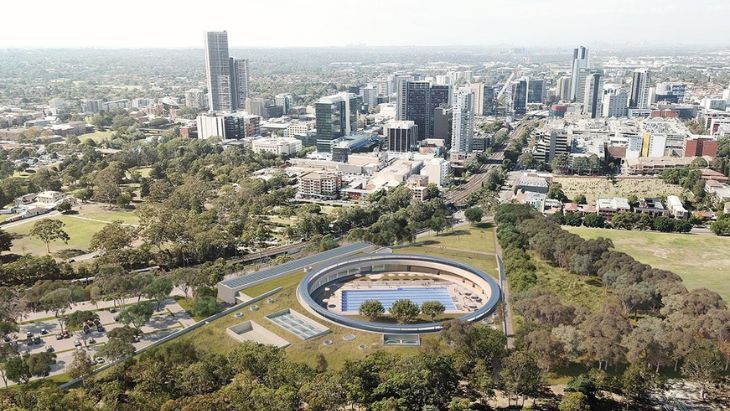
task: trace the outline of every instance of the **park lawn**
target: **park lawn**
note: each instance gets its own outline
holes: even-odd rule
[[[580,194],[584,194],[589,204],[594,204],[597,198],[616,197],[626,197],[633,194],[640,198],[645,197],[660,197],[670,195],[680,195],[685,191],[681,186],[668,184],[658,178],[618,178],[614,184],[607,177],[569,177],[555,176],[553,182],[560,183],[565,194],[571,200]]]
[[[495,240],[493,232],[493,226],[488,223],[481,223],[478,225],[463,226],[450,231],[443,232],[436,236],[431,236],[419,238],[419,242],[426,242],[428,246],[437,248],[448,249],[457,249],[465,251],[473,251],[481,253],[495,253]]]
[[[96,131],[94,132],[85,134],[78,136],[79,140],[83,143],[88,140],[92,140],[96,143],[99,143],[106,139],[110,139],[113,132],[111,131]]]
[[[119,220],[126,224],[137,225],[139,224],[139,218],[137,214],[134,210],[127,210],[116,208],[109,209],[105,204],[92,203],[80,204],[78,217],[88,218],[94,220],[98,220],[101,222],[110,222]]]
[[[64,224],[64,230],[69,234],[70,238],[68,244],[58,241],[54,241],[50,243],[50,249],[52,254],[63,250],[88,250],[91,237],[105,225],[105,223],[80,219],[76,218],[72,215],[61,215],[48,218],[61,220]],[[16,234],[19,238],[13,240],[11,252],[19,254],[47,255],[46,244],[40,240],[28,235],[36,221],[30,221],[26,223],[4,229],[10,233]]]
[[[555,267],[543,260],[533,252],[529,252],[536,267],[537,283],[536,289],[547,290],[559,296],[563,303],[573,305],[582,306],[594,311],[598,310],[601,306],[601,302],[605,300],[605,291],[599,279],[594,277],[579,276],[559,267]]]
[[[484,255],[468,251],[460,251],[440,249],[431,246],[414,244],[416,245],[394,249],[394,253],[413,254],[423,254],[457,261],[466,264],[483,271],[488,274],[497,279],[499,278],[498,270],[495,256]]]
[[[642,231],[633,231],[577,227],[565,227],[569,231],[587,239],[601,237],[610,238],[613,242],[616,250],[627,253],[639,261],[654,267],[674,272],[681,277],[688,289],[704,287],[719,293],[726,301],[730,301],[730,254],[726,251],[730,250],[730,238],[711,235],[678,234]]]
[[[266,299],[254,304],[259,307],[259,311],[251,311],[248,306],[238,311],[244,314],[242,318],[236,318],[234,312],[193,331],[177,339],[191,342],[200,349],[225,354],[240,344],[226,334],[226,328],[248,320],[252,320],[291,343],[285,350],[291,360],[315,366],[317,353],[324,354],[330,367],[337,369],[341,368],[345,361],[363,358],[368,354],[378,349],[396,350],[400,353],[413,354],[419,351],[419,348],[407,347],[383,347],[381,335],[348,329],[313,316],[297,302],[296,288],[305,274],[301,272],[281,277],[243,290],[245,294],[253,297],[282,286],[281,291],[271,296],[273,303],[268,303]],[[268,320],[264,316],[290,308],[329,328],[331,333],[305,341],[302,340]],[[351,341],[344,341],[342,337],[347,334],[351,334],[357,337]],[[328,339],[333,341],[333,345],[327,346],[322,343]],[[437,339],[437,336],[423,339]],[[360,345],[366,347],[361,350]]]

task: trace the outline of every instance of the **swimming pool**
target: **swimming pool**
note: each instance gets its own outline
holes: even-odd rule
[[[361,304],[368,300],[379,300],[387,312],[395,301],[401,299],[407,299],[420,306],[423,302],[430,301],[438,301],[442,303],[447,311],[457,309],[446,287],[421,287],[419,288],[404,288],[382,289],[354,290],[342,290],[342,302],[343,312],[358,312]]]

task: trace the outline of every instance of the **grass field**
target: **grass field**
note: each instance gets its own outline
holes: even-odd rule
[[[616,249],[625,252],[643,263],[648,264],[654,267],[672,271],[681,276],[686,286],[690,289],[704,287],[719,293],[726,301],[730,300],[730,246],[730,238],[710,235],[674,234],[664,233],[587,228],[583,227],[565,227],[569,231],[580,235],[585,238],[605,237],[612,240]]]
[[[680,186],[667,184],[658,178],[618,178],[615,185],[605,177],[558,177],[553,178],[553,181],[561,184],[564,192],[570,200],[580,194],[584,194],[589,203],[593,203],[597,198],[614,197],[626,197],[633,194],[639,197],[658,197],[670,195],[679,195],[684,191]]]
[[[60,220],[64,223],[64,230],[69,234],[70,239],[67,245],[60,241],[55,241],[50,243],[50,250],[52,254],[64,250],[87,250],[92,236],[103,227],[106,223],[84,220],[68,215],[49,216],[49,218]],[[36,221],[30,221],[25,223],[5,229],[8,232],[20,237],[13,240],[11,252],[19,254],[47,255],[47,251],[45,243],[40,240],[28,235]]]
[[[96,131],[94,132],[81,135],[77,138],[83,143],[88,140],[92,140],[96,143],[99,143],[104,140],[111,138],[113,131]]]
[[[459,261],[473,266],[493,276],[498,277],[496,261],[494,256],[495,250],[495,243],[491,224],[482,224],[478,226],[460,227],[450,232],[443,233],[438,236],[431,236],[419,238],[417,244],[396,248],[394,252],[403,253],[425,254]]]
[[[106,205],[96,204],[90,204],[81,204],[79,210],[79,216],[86,218],[110,222],[118,220],[124,222],[123,223],[135,225],[139,223],[139,218],[134,210],[109,209]]]
[[[93,235],[109,222],[119,220],[128,224],[138,224],[139,220],[137,216],[133,211],[121,210],[111,210],[102,205],[94,204],[82,204],[78,214],[59,215],[47,217],[64,221],[64,230],[71,236],[68,245],[58,240],[50,243],[51,255],[65,250],[78,250],[86,252]],[[30,231],[37,220],[33,220],[18,224],[12,223],[5,230],[18,236],[13,242],[11,252],[21,254],[47,255],[46,245],[39,239],[29,236]]]

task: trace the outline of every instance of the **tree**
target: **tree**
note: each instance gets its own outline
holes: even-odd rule
[[[711,223],[710,227],[713,232],[714,233],[719,236],[730,236],[730,216],[724,216],[720,218],[715,222]]]
[[[90,249],[101,251],[105,253],[121,250],[130,246],[136,237],[136,230],[132,227],[125,226],[121,221],[114,221],[111,223],[106,225],[92,236],[90,243]]]
[[[132,343],[119,338],[110,338],[108,342],[98,349],[98,354],[112,361],[117,361],[129,357],[134,354],[135,348]]]
[[[503,368],[500,374],[502,385],[505,391],[509,396],[522,397],[523,403],[526,396],[534,397],[539,394],[543,384],[541,371],[532,355],[527,352],[521,351],[515,351],[503,360]]]
[[[17,383],[24,383],[28,382],[32,375],[29,368],[27,364],[22,357],[18,356],[14,356],[8,360],[5,364],[5,374],[8,379]]]
[[[657,375],[646,369],[643,365],[636,363],[632,363],[623,373],[620,381],[621,389],[625,396],[629,404],[637,404],[646,403],[650,391],[656,387],[657,383]]]
[[[359,310],[360,315],[367,317],[371,321],[376,321],[385,311],[385,310],[381,302],[377,300],[366,300],[360,305]]]
[[[443,314],[445,310],[445,306],[441,302],[437,301],[424,301],[421,306],[421,312],[426,315],[430,317],[431,321],[434,321],[437,316]]]
[[[559,411],[590,411],[590,407],[588,403],[586,395],[580,392],[566,392],[563,397],[559,405]]]
[[[88,311],[82,310],[80,311],[75,311],[66,316],[66,326],[74,328],[81,327],[85,323],[91,321],[98,320],[99,318],[98,314],[93,311]]]
[[[389,309],[389,313],[397,320],[401,323],[406,323],[411,322],[416,319],[420,311],[420,309],[417,304],[408,299],[400,299],[395,301]]]
[[[565,194],[562,189],[562,185],[559,183],[552,183],[549,187],[547,195],[548,198],[553,199],[560,200],[558,201],[564,202],[568,200],[567,196]]]
[[[429,225],[428,223],[429,228],[435,232],[437,236],[442,231],[446,228],[447,224],[448,224],[445,218],[441,216],[433,216],[429,221]]]
[[[197,317],[208,317],[212,315],[217,313],[219,310],[218,301],[217,303],[216,297],[210,296],[196,296],[191,311],[192,314]]]
[[[70,237],[63,228],[65,224],[62,221],[54,219],[42,219],[35,223],[29,234],[34,237],[38,238],[46,244],[48,253],[50,254],[50,242],[56,240],[60,240],[67,244],[70,239]]]
[[[69,213],[72,209],[70,202],[66,201],[62,201],[57,207],[56,205],[56,210],[64,214],[65,214]]]
[[[50,292],[41,298],[40,302],[42,308],[48,311],[53,311],[56,318],[60,326],[62,333],[64,330],[65,318],[64,313],[70,306],[72,302],[72,293],[70,289],[66,288],[59,288]]]
[[[91,361],[88,354],[83,350],[77,350],[74,354],[74,359],[69,370],[69,375],[71,375],[71,378],[79,378],[83,380],[92,375],[94,371],[94,365]]]
[[[43,377],[48,376],[51,370],[51,365],[56,363],[56,354],[48,352],[40,352],[23,358],[27,365],[29,371],[31,375],[39,377]]]
[[[151,319],[154,311],[151,304],[147,302],[140,302],[138,303],[127,307],[121,311],[118,317],[118,321],[119,321],[126,325],[131,324],[139,329]]]
[[[144,287],[143,292],[146,297],[156,302],[156,310],[160,311],[161,303],[168,298],[173,288],[173,284],[172,279],[166,276],[161,276],[156,278]]]
[[[179,268],[173,271],[172,276],[173,284],[181,290],[184,294],[186,301],[188,298],[189,292],[192,287],[199,285],[200,281],[200,271],[196,269],[184,267],[183,268]]]
[[[1,229],[0,230],[0,252],[7,251],[11,250],[12,245],[13,236]]]
[[[600,228],[604,227],[605,223],[604,217],[597,213],[590,213],[585,216],[583,220],[583,224],[587,227],[595,227]]]
[[[584,194],[580,194],[575,197],[574,196],[573,202],[577,203],[578,204],[587,204],[587,200],[585,195]]]
[[[472,207],[465,210],[464,214],[467,220],[473,224],[480,222],[483,216],[483,211],[478,207]]]
[[[714,347],[702,347],[694,350],[687,355],[681,369],[683,375],[700,386],[700,398],[704,401],[706,388],[710,385],[718,382],[722,378],[723,366],[723,362],[720,352]]]
[[[109,331],[107,335],[109,339],[118,339],[129,343],[133,343],[137,337],[143,333],[139,329],[130,327],[126,325],[121,327],[115,328]]]

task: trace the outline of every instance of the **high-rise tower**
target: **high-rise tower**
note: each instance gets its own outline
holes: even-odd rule
[[[587,48],[583,46],[574,49],[571,72],[570,99],[573,101],[583,96],[579,96],[579,90],[581,87],[579,76],[581,69],[587,69],[590,67],[589,60],[589,52]],[[585,78],[583,77],[583,82]]]

